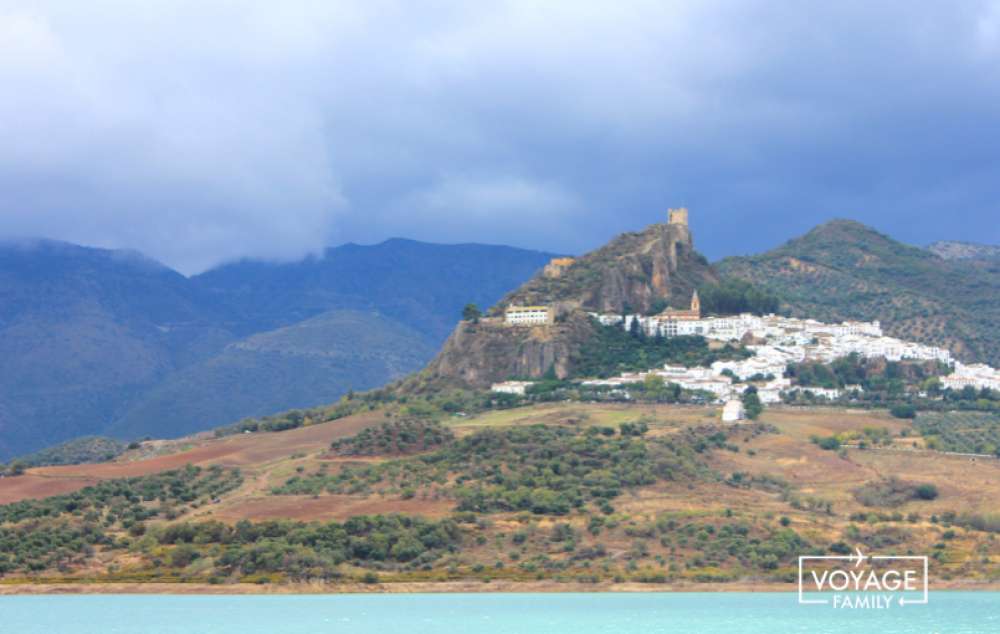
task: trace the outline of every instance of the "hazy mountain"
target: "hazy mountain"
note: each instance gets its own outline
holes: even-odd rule
[[[85,248],[57,242],[39,241],[0,244],[0,458],[76,436],[94,433],[121,414],[126,403],[180,367],[217,350],[234,338],[221,324],[226,320],[216,305],[182,275],[134,253]]]
[[[145,394],[138,404],[128,409],[105,433],[118,437],[157,436],[166,428],[175,436],[218,426],[249,416],[258,416],[295,408],[302,408],[335,401],[346,391],[371,389],[419,369],[437,350],[422,334],[400,322],[375,313],[349,310],[333,310],[291,325],[251,336],[227,346],[220,353],[173,374]]]
[[[441,245],[402,239],[391,239],[373,246],[349,244],[327,250],[321,258],[314,257],[288,264],[245,261],[219,267],[192,279],[197,287],[221,298],[229,310],[242,318],[238,328],[248,332],[258,332],[294,322],[333,308],[373,309],[390,318],[398,320],[424,334],[435,345],[441,343],[453,327],[462,307],[470,301],[487,307],[539,270],[554,255],[509,247],[473,244]]]
[[[0,460],[78,436],[112,431],[122,439],[143,435],[170,436],[252,415],[325,402],[350,388],[360,389],[383,383],[429,360],[467,301],[489,305],[541,267],[551,256],[533,251],[481,245],[435,245],[395,239],[375,246],[348,245],[329,249],[323,256],[294,263],[241,262],[224,266],[190,279],[137,253],[89,248],[58,242],[39,240],[0,243]],[[286,328],[322,315],[326,316],[290,330]],[[331,334],[339,331],[354,333],[345,340]],[[270,382],[261,379],[269,373],[283,379]],[[336,369],[349,361],[352,372]]]
[[[838,220],[820,226],[778,248],[756,256],[726,258],[716,265],[721,274],[746,279],[777,294],[782,300],[784,308],[795,315],[826,320],[859,319],[880,319],[889,335],[948,347],[962,359],[985,361],[1000,366],[1000,267],[970,266],[966,261],[944,259],[927,250],[903,244],[857,222]]]

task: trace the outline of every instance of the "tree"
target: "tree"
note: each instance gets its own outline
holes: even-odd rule
[[[463,309],[462,314],[462,319],[466,321],[470,321],[477,324],[482,314],[476,303],[467,303]]]
[[[25,470],[25,465],[22,461],[16,460],[10,464],[8,470],[10,475],[15,476],[19,476],[23,474]]]
[[[642,332],[640,326],[639,319],[636,317],[631,320],[629,327],[629,332],[631,336],[635,338],[639,338]]]
[[[665,392],[665,383],[663,377],[655,374],[650,374],[644,379],[643,388],[647,395],[652,398],[657,398]]]
[[[736,314],[747,312],[758,314],[776,313],[779,308],[779,301],[776,295],[768,291],[755,287],[747,281],[731,278],[723,281],[718,284],[711,284],[703,286],[698,289],[703,312],[707,314]]]
[[[757,419],[763,410],[763,406],[758,395],[756,387],[750,386],[743,392],[742,400],[745,412],[748,418],[752,420]]]
[[[910,404],[896,404],[891,407],[890,412],[891,415],[896,418],[907,419],[912,419],[916,417],[916,410],[914,406]]]

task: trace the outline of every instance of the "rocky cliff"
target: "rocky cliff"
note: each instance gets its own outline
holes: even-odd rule
[[[685,224],[657,224],[637,233],[622,234],[603,247],[580,257],[567,266],[561,266],[558,275],[542,272],[508,295],[489,311],[490,316],[477,323],[460,322],[438,355],[421,374],[424,384],[454,384],[469,387],[487,387],[490,383],[514,377],[540,377],[551,369],[561,378],[571,375],[580,347],[594,332],[587,312],[657,311],[669,305],[687,308],[694,288],[718,280],[705,258],[694,250],[691,233]],[[535,327],[512,326],[503,322],[503,311],[509,305],[546,305],[554,307],[554,323]]]
[[[578,311],[565,312],[560,322],[545,326],[517,327],[504,324],[501,318],[487,318],[478,323],[460,322],[441,350],[425,371],[434,379],[445,379],[449,382],[471,387],[481,387],[512,378],[540,377],[552,369],[557,377],[564,378],[571,374],[576,351],[593,333],[593,327],[585,313]]]
[[[718,281],[704,257],[695,251],[690,231],[685,224],[655,224],[640,232],[622,234],[606,245],[577,259],[557,277],[540,274],[507,296],[494,308],[493,313],[498,315],[508,305],[558,304],[566,307],[601,312],[621,312],[626,309],[637,312],[649,312],[667,304],[686,308],[694,288],[705,283]]]

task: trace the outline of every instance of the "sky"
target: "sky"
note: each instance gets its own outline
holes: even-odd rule
[[[579,254],[620,233],[664,221],[667,207],[688,206],[697,248],[712,258],[763,251],[834,217],[855,218],[908,243],[923,245],[941,238],[1000,244],[1000,0],[943,2],[605,1],[528,2],[363,1],[102,0],[0,0],[0,236],[53,238],[93,246],[136,249],[189,274],[238,257],[291,260],[343,242],[373,243],[395,236],[438,242],[485,242]]]

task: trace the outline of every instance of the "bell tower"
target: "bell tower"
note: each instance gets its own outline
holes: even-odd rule
[[[690,310],[691,312],[700,317],[701,313],[701,309],[700,300],[697,290],[694,290],[691,301]]]

